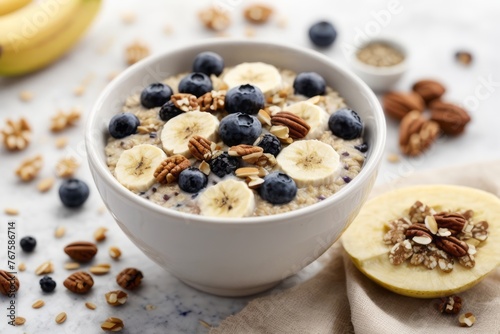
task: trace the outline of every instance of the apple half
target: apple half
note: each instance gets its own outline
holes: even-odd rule
[[[500,199],[490,193],[468,187],[444,185],[429,185],[404,188],[387,192],[371,200],[365,204],[359,214],[343,235],[341,240],[344,248],[351,258],[357,268],[369,278],[380,285],[396,293],[407,296],[421,298],[436,298],[461,292],[470,288],[481,281],[488,274],[500,265]],[[433,208],[436,212],[447,210],[474,210],[473,222],[487,221],[489,225],[489,237],[478,246],[475,256],[475,264],[474,268],[467,268],[455,262],[453,271],[447,273],[442,271],[437,268],[430,270],[423,266],[411,265],[408,260],[400,265],[394,265],[389,262],[389,252],[393,245],[384,244],[383,238],[387,230],[387,223],[406,215],[409,209],[417,200]]]

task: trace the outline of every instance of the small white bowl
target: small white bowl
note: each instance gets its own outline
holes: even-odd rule
[[[88,119],[85,136],[89,164],[100,195],[118,224],[130,239],[149,257],[172,274],[187,284],[203,291],[219,295],[238,296],[253,294],[268,289],[307,266],[331,246],[356,216],[374,184],[385,145],[386,130],[383,111],[375,95],[359,78],[319,53],[304,49],[264,42],[231,40],[215,40],[152,56],[130,67],[106,87],[96,103]],[[329,85],[345,98],[349,106],[358,112],[365,124],[365,139],[369,145],[366,163],[358,176],[338,193],[316,204],[297,210],[277,215],[236,219],[207,217],[184,213],[162,207],[130,192],[113,177],[106,164],[105,146],[108,135],[107,126],[111,117],[120,111],[127,96],[140,90],[148,84],[191,69],[193,58],[202,51],[218,52],[224,59],[226,66],[233,66],[243,62],[261,61],[298,72],[315,71],[321,74]]]
[[[394,66],[382,67],[378,67],[367,64],[361,61],[357,57],[357,51],[353,54],[350,60],[350,64],[353,71],[371,88],[378,93],[383,93],[391,89],[400,79],[407,70],[408,66],[408,53],[403,44],[391,38],[374,38],[360,46],[357,50],[360,50],[366,46],[373,43],[382,43],[386,44],[402,53],[404,57],[402,62]]]

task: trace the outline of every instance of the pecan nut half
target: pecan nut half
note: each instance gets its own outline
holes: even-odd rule
[[[286,126],[289,130],[289,136],[293,139],[299,139],[304,138],[308,133],[311,127],[302,118],[290,112],[283,111],[275,114],[271,117],[271,121],[272,125],[281,125]]]
[[[117,282],[122,288],[132,290],[140,286],[143,277],[144,277],[141,271],[137,269],[133,268],[127,268],[122,271],[116,276],[116,280]]]
[[[429,230],[425,225],[421,224],[413,224],[408,227],[408,228],[405,233],[407,239],[413,238],[412,239],[412,240],[419,244],[421,244],[426,245],[431,243],[433,239],[432,233]]]
[[[423,100],[427,103],[431,102],[433,100],[439,99],[446,91],[445,87],[440,83],[436,81],[432,80],[420,80],[414,84],[412,88],[414,92],[421,96]]]
[[[197,102],[201,111],[212,112],[223,110],[225,105],[225,98],[227,91],[223,90],[216,91],[215,90],[206,93],[198,98]]]
[[[84,294],[90,291],[94,283],[91,275],[85,272],[76,272],[69,276],[63,283],[66,288],[71,291],[78,294]]]
[[[412,156],[417,156],[429,148],[435,141],[439,134],[439,125],[435,122],[426,120],[419,111],[412,111],[405,116],[402,120],[400,126],[399,145],[402,152],[407,155]]]
[[[81,241],[77,241],[79,242],[74,242],[67,245],[64,249],[64,251],[69,257],[78,262],[82,262],[83,263],[91,261],[96,254],[98,250],[95,244],[89,242]]]
[[[467,255],[469,249],[468,244],[453,236],[447,237],[437,237],[435,242],[436,246],[449,254],[454,256],[458,258]]]
[[[445,228],[449,230],[454,235],[460,233],[464,228],[467,223],[467,221],[464,216],[458,213],[452,213],[442,212],[434,215],[439,228]]]
[[[454,314],[458,314],[460,311],[462,307],[462,298],[456,295],[452,296],[444,297],[440,299],[440,303],[438,305],[438,309],[441,313]]]
[[[421,112],[424,110],[425,106],[424,100],[417,94],[413,92],[408,93],[398,92],[389,92],[384,95],[383,100],[383,104],[385,113],[390,116],[397,119],[401,119],[411,111],[415,110]]]
[[[431,119],[439,124],[444,133],[455,136],[460,134],[464,131],[466,126],[471,120],[469,114],[462,108],[454,104],[439,101],[435,101],[430,105],[431,115]]]
[[[213,142],[205,138],[198,135],[196,135],[189,139],[188,146],[191,154],[197,159],[201,161],[209,161],[212,157],[212,152],[215,147]]]
[[[18,278],[14,275],[3,270],[0,270],[0,293],[7,296],[18,291],[20,284]]]
[[[251,164],[255,164],[263,155],[263,149],[262,147],[243,144],[239,144],[241,145],[233,146],[228,150],[228,155],[233,156],[242,157],[242,159],[246,162]]]
[[[191,94],[179,93],[171,95],[171,99],[172,103],[179,109],[185,112],[197,110],[199,109],[198,100],[196,96]]]
[[[174,155],[169,157],[162,162],[157,168],[154,174],[154,176],[158,182],[164,184],[168,184],[176,181],[179,175],[183,170],[188,168],[191,164],[189,160],[185,157],[181,155]]]

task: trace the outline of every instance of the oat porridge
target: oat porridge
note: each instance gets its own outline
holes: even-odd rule
[[[205,51],[195,58],[192,73],[184,73],[167,78],[163,82],[151,84],[140,93],[128,97],[120,114],[114,116],[109,123],[109,138],[105,149],[109,170],[120,183],[134,193],[159,205],[183,212],[215,217],[238,217],[270,215],[290,211],[317,203],[334,194],[356,177],[362,168],[368,146],[363,140],[363,124],[356,112],[348,108],[339,94],[326,85],[321,75],[313,72],[295,73],[287,69],[279,69],[269,64],[257,62],[240,64],[233,67],[224,67],[223,59],[215,53]]]

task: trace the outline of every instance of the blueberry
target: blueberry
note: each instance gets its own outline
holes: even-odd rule
[[[334,42],[337,36],[337,32],[333,25],[329,22],[325,21],[321,21],[312,25],[309,30],[309,37],[313,44],[319,47],[326,47],[331,46]]]
[[[80,180],[76,179],[68,179],[63,182],[59,188],[59,195],[62,202],[64,206],[71,208],[79,207],[83,205],[89,196],[89,189],[86,183]]]
[[[225,99],[225,108],[228,113],[235,113],[239,112],[254,115],[258,113],[260,109],[264,108],[265,104],[265,100],[264,95],[261,90],[257,87],[250,84],[240,85],[241,86],[234,87],[227,92]]]
[[[120,139],[135,133],[140,123],[139,119],[134,114],[130,113],[121,113],[116,115],[111,119],[109,123],[108,130],[110,134],[113,138]]]
[[[210,79],[206,74],[197,72],[186,75],[180,82],[178,87],[180,93],[186,93],[196,95],[194,96],[199,97],[212,90],[213,88],[212,83]]]
[[[213,74],[219,76],[222,72],[224,68],[224,61],[222,57],[218,54],[213,52],[207,52],[203,52],[197,55],[194,61],[193,66],[193,72],[200,72],[205,74],[209,76]]]
[[[210,167],[211,171],[216,175],[221,178],[226,175],[233,174],[240,166],[240,161],[237,157],[229,156],[229,154],[225,152],[215,158],[210,161]]]
[[[348,140],[357,138],[361,136],[363,128],[362,122],[358,114],[354,110],[344,108],[337,111],[330,116],[328,123],[330,129],[335,136]]]
[[[264,153],[269,153],[273,155],[273,156],[277,156],[281,150],[282,146],[280,141],[275,135],[271,134],[265,134],[260,140],[257,144],[257,146],[262,147]]]
[[[23,237],[20,241],[20,245],[23,251],[28,252],[28,253],[33,251],[36,246],[37,243],[35,238],[31,236],[25,236],[27,237]]]
[[[264,177],[264,181],[259,190],[260,196],[265,200],[273,204],[284,204],[288,203],[294,199],[296,195],[297,191],[297,187],[293,179],[286,174],[279,172],[273,172]]]
[[[295,93],[307,96],[307,97],[311,97],[319,95],[325,95],[326,85],[324,78],[318,74],[314,72],[303,72],[298,74],[294,81],[293,85]]]
[[[159,116],[162,120],[166,122],[175,117],[184,113],[185,112],[176,107],[172,101],[168,101],[168,102],[164,104],[161,108],[159,112]]]
[[[179,187],[184,191],[190,193],[197,193],[207,185],[208,179],[206,175],[197,168],[193,167],[189,167],[181,172],[179,175],[178,182]]]
[[[141,103],[144,107],[148,109],[161,106],[170,100],[173,91],[171,87],[162,83],[153,83],[144,89],[141,94],[140,99]]]
[[[41,279],[40,279],[39,283],[42,290],[42,291],[47,292],[53,292],[56,287],[56,283],[52,278],[48,276],[45,276]]]
[[[254,116],[242,113],[236,113],[234,114],[230,114],[222,119],[219,126],[219,134],[221,138],[226,145],[231,146],[242,144],[253,144],[262,132],[262,126],[259,120]]]

